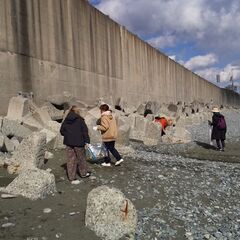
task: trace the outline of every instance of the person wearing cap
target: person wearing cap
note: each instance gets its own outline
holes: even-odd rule
[[[109,152],[113,153],[112,154],[116,159],[115,166],[119,165],[124,161],[119,153],[115,147],[115,143],[117,136],[117,131],[118,133],[116,119],[113,117],[112,112],[107,104],[103,104],[100,106],[101,116],[100,121],[98,121],[98,125],[93,127],[93,130],[101,130],[102,140],[107,150],[107,152],[108,156],[104,158],[105,162],[101,164],[102,166],[109,167],[111,166],[111,159],[109,155]]]
[[[86,155],[85,147],[90,143],[90,139],[88,133],[88,129],[84,120],[80,115],[79,110],[76,106],[72,106],[69,111],[61,126],[60,131],[61,135],[64,136],[64,142],[62,142],[66,145],[67,157],[68,155],[67,164],[67,171],[68,177],[72,184],[76,184],[80,181],[76,179],[77,170],[79,169],[80,177],[85,178],[90,176],[92,172],[89,172],[87,168]]]
[[[212,122],[209,122],[210,125],[212,125],[212,134],[211,139],[214,140],[215,138],[217,146],[217,150],[222,151],[224,151],[225,145],[226,133],[227,129],[225,120],[223,115],[222,115],[217,107],[214,107],[212,110],[213,115],[212,118]],[[221,120],[223,119],[225,127],[220,127],[219,125],[219,121]]]

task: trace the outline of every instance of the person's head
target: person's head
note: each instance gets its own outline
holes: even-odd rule
[[[150,109],[146,109],[144,112],[144,117],[145,117],[149,114],[153,114],[152,110]]]
[[[220,112],[219,109],[220,108],[214,107],[212,110],[213,115],[215,112],[215,114]]]
[[[73,107],[72,105],[69,111],[69,112],[73,112],[79,115],[80,115],[80,110],[77,106],[73,105]]]
[[[170,126],[174,125],[173,124],[173,120],[172,119],[168,119],[167,121],[167,125]]]
[[[102,113],[108,111],[109,111],[109,106],[106,104],[102,104],[99,108],[101,112]]]

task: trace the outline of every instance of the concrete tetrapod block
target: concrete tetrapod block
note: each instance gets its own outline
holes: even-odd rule
[[[15,146],[13,142],[6,136],[4,136],[4,145],[2,149],[3,151],[11,153],[12,152],[15,150]]]
[[[56,192],[56,188],[55,179],[54,175],[44,170],[39,169],[35,168],[36,169],[28,169],[19,174],[6,188],[0,188],[0,191],[6,193],[16,195],[20,195],[26,198],[28,198],[32,200],[42,199],[49,195],[49,194],[53,194]]]
[[[102,141],[102,139],[100,131],[95,131],[93,130],[93,126],[94,126],[98,125],[96,123],[98,119],[93,115],[88,113],[85,118],[85,122],[88,127],[88,131],[91,142],[92,143],[101,143]]]
[[[130,133],[130,139],[133,140],[140,141],[144,141],[145,134],[146,130],[145,131],[148,122],[150,121],[142,116],[138,116],[138,114],[135,119],[135,125],[131,128]]]
[[[145,145],[146,145],[150,146],[159,144],[161,141],[161,136],[162,126],[158,123],[152,122],[148,122],[145,129],[144,141],[143,141]]]
[[[25,169],[40,168],[43,166],[44,162],[44,157],[46,149],[46,135],[45,133],[35,132],[26,138],[22,140],[22,141],[19,145],[16,151],[14,151],[12,156],[8,161],[8,167],[7,169],[10,174],[17,173],[27,170]]]
[[[4,145],[4,136],[0,131],[0,149],[1,151]]]
[[[136,230],[137,222],[137,213],[135,208],[132,202],[124,196],[124,194],[119,190],[115,188],[110,188],[107,186],[101,186],[94,189],[88,194],[85,221],[86,226],[95,232],[101,239],[110,240],[116,240],[121,238],[127,235],[134,239],[134,235]]]
[[[42,129],[43,128],[43,124],[41,123],[36,119],[32,116],[32,113],[27,115],[23,118],[22,123],[23,121],[23,126],[33,131],[37,131]]]
[[[44,106],[48,112],[52,120],[56,120],[63,119],[64,111],[62,110],[57,109],[54,105],[49,102],[45,102],[44,105]]]
[[[3,120],[2,129],[2,133],[7,136],[14,136],[22,138],[25,138],[31,134],[32,132],[31,130],[20,124],[20,122],[15,120],[11,120],[5,117]]]
[[[7,117],[8,118],[12,120],[19,120],[21,121],[23,116],[24,116],[29,112],[29,108],[28,99],[21,96],[16,96],[18,97],[12,97],[9,102],[8,108]]]
[[[0,116],[0,132],[2,128],[3,119],[4,118]]]

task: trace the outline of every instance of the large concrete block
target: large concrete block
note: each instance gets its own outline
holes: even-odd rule
[[[2,148],[2,151],[11,153],[12,152],[15,150],[15,146],[13,142],[6,136],[4,136],[4,144]]]
[[[66,103],[69,103],[74,100],[74,98],[71,93],[70,93],[66,91],[65,91],[61,94],[57,94],[48,96],[46,100],[51,103],[57,105],[61,106],[62,105]]]
[[[87,206],[85,218],[85,222],[86,226],[95,232],[97,236],[102,239],[111,240],[116,240],[121,239],[125,236],[130,236],[131,239],[134,239],[137,223],[137,212],[132,202],[124,196],[124,194],[119,190],[115,188],[110,188],[106,186],[101,186],[92,190],[88,195],[87,202]]]
[[[150,121],[142,116],[136,116],[135,119],[135,124],[132,128],[131,126],[130,135],[131,136],[129,136],[131,140],[142,141],[144,141],[145,133],[147,131],[145,131],[147,124]]]
[[[32,117],[36,119],[40,124],[45,125],[50,121],[52,120],[48,112],[48,108],[46,107],[42,107],[37,109],[32,113]]]
[[[0,116],[0,132],[2,128],[3,119],[4,118]]]
[[[31,130],[32,131],[37,131],[43,129],[44,125],[43,127],[43,124],[38,121],[32,114],[32,113],[27,115],[23,118],[22,123],[22,125],[27,128]]]
[[[11,120],[5,117],[3,120],[2,129],[2,133],[7,136],[14,136],[22,138],[25,138],[31,134],[33,132],[28,128],[24,127],[26,126],[21,125],[19,121],[13,120]]]
[[[36,169],[27,169],[21,173],[5,188],[0,188],[0,191],[10,194],[15,195],[19,195],[29,199],[32,200],[42,199],[46,197],[51,194],[53,194],[56,192],[56,188],[55,179],[54,175],[46,171],[38,169],[34,168]]]
[[[1,151],[4,145],[4,136],[0,131],[0,151]]]
[[[9,102],[7,116],[8,119],[15,120],[19,120],[21,121],[24,116],[29,113],[29,108],[28,99],[21,96],[16,96],[18,97],[12,97]]]
[[[96,123],[97,121],[99,119],[94,116],[95,115],[94,112],[92,116],[92,114],[87,114],[87,116],[85,118],[85,122],[88,127],[88,131],[91,143],[95,144],[96,143],[101,143],[102,141],[102,139],[100,131],[95,131],[93,130],[93,126],[95,126],[98,124]]]
[[[41,168],[43,166],[44,162],[44,156],[46,149],[46,134],[44,133],[35,132],[23,140],[22,141],[15,152],[14,150],[12,157],[8,160],[8,169],[9,173],[19,173],[26,170],[27,169],[37,168]]]
[[[63,119],[64,111],[62,110],[58,110],[54,105],[49,102],[45,102],[43,106],[45,107],[48,113],[52,120],[58,120]]]
[[[153,122],[151,122],[149,121],[146,126],[145,130],[144,141],[143,141],[145,145],[156,145],[160,143],[161,141],[161,136],[162,128],[160,124]]]

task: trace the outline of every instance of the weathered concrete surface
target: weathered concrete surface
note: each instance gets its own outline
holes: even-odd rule
[[[24,197],[28,198],[32,200],[42,199],[46,197],[46,196],[50,194],[54,194],[56,191],[55,179],[54,175],[44,170],[41,170],[36,168],[34,169],[28,169],[20,174],[5,188],[0,188],[0,191],[3,192],[15,195],[20,195]]]
[[[0,99],[1,103],[0,112],[5,114],[7,110],[7,104],[10,98],[20,91],[33,92],[36,100],[41,102],[50,97],[56,103],[62,103],[57,96],[62,96],[64,92],[69,92],[73,97],[90,104],[97,98],[111,94],[114,103],[121,97],[133,105],[137,106],[141,103],[149,100],[163,102],[169,102],[201,100],[208,103],[211,99],[218,104],[239,104],[239,95],[235,94],[229,90],[222,90],[211,83],[204,80],[147,44],[118,24],[113,21],[93,7],[84,0],[75,1],[71,0],[67,1],[43,0],[39,1],[17,0],[10,1],[4,0],[0,2]]]
[[[97,236],[101,237],[101,239],[110,240],[116,240],[120,239],[126,235],[130,236],[134,239],[137,223],[137,213],[135,208],[132,202],[124,196],[124,194],[119,190],[115,188],[111,188],[107,186],[101,186],[94,189],[88,194],[87,203],[85,222],[86,226],[95,232]]]

